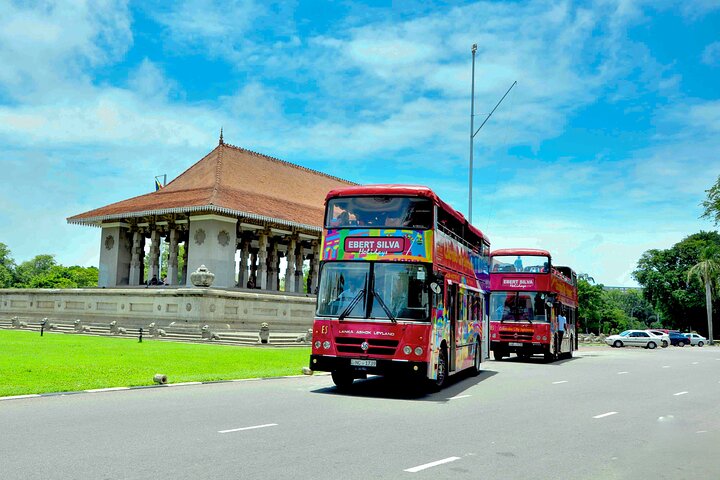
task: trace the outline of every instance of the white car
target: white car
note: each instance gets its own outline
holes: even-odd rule
[[[653,335],[659,336],[661,341],[660,344],[662,348],[666,348],[671,344],[669,334],[666,333],[660,330],[656,330],[648,329],[646,331]]]
[[[660,345],[661,345],[661,338],[651,334],[649,332],[642,330],[628,330],[616,335],[612,335],[606,338],[605,342],[609,345],[616,348],[627,346],[639,346],[645,348],[653,349]]]
[[[689,339],[692,346],[696,346],[701,347],[706,343],[707,339],[704,337],[696,333],[684,333],[683,335]]]

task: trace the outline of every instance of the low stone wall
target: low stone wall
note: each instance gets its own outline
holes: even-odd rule
[[[70,289],[0,289],[0,316],[9,321],[10,317],[18,317],[21,322],[38,323],[45,317],[51,323],[73,325],[77,319],[84,325],[108,325],[112,322],[125,328],[146,328],[152,323],[156,328],[180,331],[198,332],[205,324],[214,332],[257,332],[263,322],[268,323],[273,332],[300,334],[312,327],[315,304],[315,296],[290,295],[204,288],[182,288],[158,287],[154,288]]]

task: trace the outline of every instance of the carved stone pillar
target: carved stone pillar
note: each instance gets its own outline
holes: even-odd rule
[[[154,276],[159,282],[160,278],[159,276],[160,260],[160,233],[156,230],[153,230],[151,233],[150,259],[149,268],[148,274],[151,280]]]
[[[169,242],[167,274],[167,284],[172,285],[178,285],[178,242],[179,232],[174,228],[169,231]]]
[[[320,249],[320,244],[316,241],[312,241],[312,256],[310,264],[311,268],[311,283],[310,288],[308,293],[314,294],[318,286],[319,267]]]
[[[256,288],[257,282],[257,273],[258,255],[256,251],[252,251],[250,256],[249,276],[248,280],[252,288]]]
[[[276,291],[278,282],[278,259],[277,242],[272,240],[269,245],[267,261],[267,267],[268,271],[267,276],[268,277],[267,284],[267,290],[271,290]]]
[[[248,279],[248,269],[247,265],[249,256],[249,250],[250,246],[248,240],[242,240],[241,245],[240,256],[238,268],[238,286],[245,289]]]
[[[129,281],[129,285],[139,285],[142,283],[143,269],[142,261],[144,250],[144,235],[138,231],[133,232],[133,239],[131,255],[131,259]]]
[[[295,285],[295,291],[300,293],[304,292],[303,281],[303,271],[304,255],[303,248],[301,242],[298,242],[296,246],[295,257],[296,264],[295,265],[295,277],[294,281]]]
[[[267,263],[268,257],[268,234],[263,232],[259,236],[259,249],[257,258],[259,273],[259,286],[262,290],[266,290],[268,286],[268,267]]]
[[[190,243],[188,240],[187,232],[185,232],[183,259],[182,277],[179,285],[186,285],[188,277],[188,263],[189,247]]]
[[[296,268],[295,260],[296,256],[295,252],[296,246],[296,241],[295,237],[291,237],[288,245],[287,252],[287,265],[285,279],[285,292],[295,292],[296,290],[295,268]]]

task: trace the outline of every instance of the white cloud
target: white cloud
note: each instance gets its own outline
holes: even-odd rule
[[[711,66],[715,66],[720,65],[720,41],[708,44],[704,49],[701,56],[702,62],[706,64]]]

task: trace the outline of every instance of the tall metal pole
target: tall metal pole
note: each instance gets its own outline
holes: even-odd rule
[[[477,48],[477,44],[472,44],[472,69],[471,92],[471,105],[470,128],[470,142],[469,165],[469,199],[468,218],[468,222],[472,223],[472,208],[473,178],[473,150],[474,128],[474,83],[475,61],[476,52]]]

